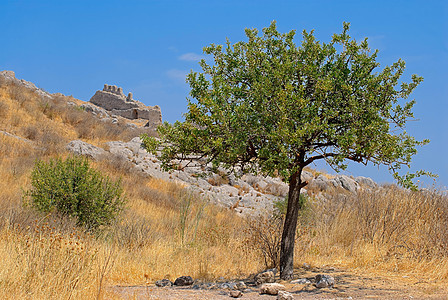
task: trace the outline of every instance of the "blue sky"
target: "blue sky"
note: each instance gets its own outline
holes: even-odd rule
[[[414,160],[412,170],[425,169],[439,174],[438,187],[448,186],[448,127],[447,123],[448,107],[448,1],[436,0],[414,1],[234,1],[21,1],[0,0],[0,25],[1,31],[0,70],[14,70],[18,78],[26,79],[51,92],[60,92],[87,101],[105,83],[121,86],[125,92],[133,92],[135,98],[147,104],[161,106],[164,120],[171,122],[182,119],[182,115],[186,110],[186,100],[189,90],[184,77],[191,70],[199,70],[197,62],[202,56],[202,48],[211,43],[223,44],[227,36],[232,43],[245,39],[244,28],[264,28],[276,19],[279,31],[285,32],[295,29],[299,32],[314,29],[319,41],[328,42],[332,34],[341,32],[343,20],[351,23],[350,35],[359,40],[368,37],[372,49],[379,49],[379,60],[381,66],[390,65],[400,57],[406,61],[408,68],[402,80],[406,80],[414,73],[424,77],[424,81],[411,96],[417,100],[415,115],[419,120],[409,124],[408,131],[419,139],[430,138],[432,143],[420,149]],[[369,176],[379,182],[392,182],[392,177],[382,168],[350,165],[347,174]],[[431,184],[432,180],[425,180],[424,184]],[[325,169],[324,164],[315,167]],[[300,43],[300,33],[296,39]]]

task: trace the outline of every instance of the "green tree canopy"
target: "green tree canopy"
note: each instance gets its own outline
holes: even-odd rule
[[[413,74],[410,83],[398,82],[405,69],[405,62],[401,60],[380,70],[377,60],[378,51],[369,50],[367,39],[357,42],[349,36],[349,24],[344,22],[342,34],[334,34],[329,43],[322,43],[316,40],[313,32],[302,31],[303,41],[298,47],[294,42],[295,30],[282,34],[277,31],[276,23],[272,22],[260,35],[257,29],[246,29],[247,42],[241,41],[232,45],[227,39],[226,45],[211,45],[204,48],[204,52],[214,58],[213,65],[201,60],[202,73],[192,72],[186,77],[191,89],[185,121],[172,124],[165,123],[159,128],[160,140],[144,138],[147,149],[154,150],[157,145],[163,145],[161,156],[165,167],[169,168],[174,160],[203,156],[209,162],[231,169],[238,167],[244,171],[259,172],[268,175],[280,174],[283,180],[289,183],[288,208],[283,232],[280,268],[282,278],[287,279],[292,276],[293,249],[299,204],[300,189],[306,185],[300,176],[304,167],[317,160],[323,159],[335,170],[345,169],[349,160],[365,164],[386,165],[401,184],[410,187],[415,176],[428,174],[422,171],[400,177],[398,171],[403,166],[409,166],[417,146],[426,144],[429,140],[419,141],[405,132],[406,121],[414,118],[412,111],[415,100],[405,101],[423,78]]]

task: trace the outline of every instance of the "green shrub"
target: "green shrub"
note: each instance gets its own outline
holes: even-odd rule
[[[95,230],[102,226],[106,226],[111,224],[124,207],[125,201],[120,180],[115,182],[108,177],[103,175],[98,171],[90,167],[87,159],[80,157],[73,156],[63,160],[59,159],[51,160],[48,163],[40,160],[36,162],[31,175],[31,180],[32,188],[25,194],[31,206],[42,212],[55,212],[67,216],[74,217],[77,221],[77,225],[84,226],[89,230]]]
[[[281,200],[274,201],[273,205],[274,207],[274,212],[282,217],[286,215],[287,208],[288,202],[288,196],[287,196],[283,199],[279,199]],[[302,212],[304,211],[307,205],[308,200],[308,196],[305,194],[301,193],[299,197],[299,204],[302,208]]]

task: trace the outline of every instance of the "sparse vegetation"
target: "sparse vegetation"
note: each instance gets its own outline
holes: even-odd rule
[[[281,239],[282,227],[283,229],[284,216],[276,214],[270,217],[261,215],[247,220],[247,226],[245,229],[246,238],[243,242],[243,248],[246,251],[256,251],[263,260],[265,268],[279,268]]]

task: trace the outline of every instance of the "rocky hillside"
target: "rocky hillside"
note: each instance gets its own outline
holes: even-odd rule
[[[154,284],[161,279],[175,281],[179,276],[190,275],[194,281],[194,291],[201,297],[208,292],[208,299],[226,298],[238,283],[254,284],[254,274],[276,265],[283,220],[279,214],[270,216],[274,205],[281,209],[288,191],[288,186],[278,178],[264,177],[251,174],[229,175],[225,170],[196,162],[188,166],[179,162],[177,170],[162,172],[160,161],[142,148],[139,136],[143,133],[156,134],[151,128],[144,127],[146,120],[124,118],[93,104],[60,94],[51,94],[7,71],[0,73],[0,254],[0,299],[91,299],[99,297],[113,299],[146,296],[149,289],[156,289],[152,295],[165,299],[178,299],[185,296],[185,289],[154,288]],[[413,286],[420,290],[400,293],[418,298],[422,295],[441,295],[448,279],[448,201],[446,195],[437,191],[407,191],[392,185],[377,186],[370,178],[327,175],[307,168],[302,177],[309,182],[304,190],[309,199],[300,214],[295,251],[295,271],[300,283],[284,283],[296,299],[306,294],[310,297],[364,297],[366,279],[386,274],[391,278],[407,279],[398,286]],[[30,175],[36,161],[67,157],[73,153],[89,156],[91,165],[105,175],[117,181],[120,177],[128,202],[119,219],[100,236],[87,234],[70,219],[61,218],[58,214],[40,214],[24,204],[23,191],[30,188]],[[323,273],[334,276],[334,287],[320,288],[316,276]],[[272,296],[260,295],[256,288],[252,292],[244,290],[244,298],[259,299]],[[359,271],[359,285],[345,284],[354,278],[352,269]],[[372,289],[377,290],[379,285],[389,289],[381,278],[371,282]],[[392,298],[387,290],[380,293],[383,297]]]
[[[241,174],[237,177],[233,174],[229,174],[223,169],[213,170],[211,164],[204,166],[198,160],[194,165],[180,162],[178,169],[167,172],[162,170],[160,161],[142,147],[142,142],[138,136],[128,142],[116,141],[107,142],[105,149],[89,144],[80,140],[71,141],[67,146],[68,150],[74,153],[88,156],[94,159],[100,159],[104,156],[113,155],[116,159],[126,161],[132,164],[135,171],[148,176],[174,182],[179,183],[202,195],[211,202],[234,210],[243,214],[267,213],[272,212],[273,204],[277,201],[285,199],[288,193],[288,186],[278,178],[267,177],[250,174]],[[304,188],[303,193],[325,198],[325,192],[355,193],[361,189],[372,189],[378,187],[372,179],[361,176],[354,178],[343,175],[332,176],[325,174],[321,174],[309,169],[302,174],[303,179],[309,182],[308,187]]]
[[[132,164],[135,171],[146,176],[157,178],[182,184],[211,202],[234,210],[245,215],[272,212],[273,204],[277,201],[284,200],[288,193],[288,186],[278,178],[267,177],[250,174],[229,174],[223,169],[214,170],[211,165],[204,166],[199,160],[194,165],[179,162],[179,169],[166,172],[161,169],[161,162],[154,156],[148,153],[142,148],[141,141],[138,135],[143,132],[136,129],[141,128],[154,135],[155,127],[142,127],[142,123],[139,124],[113,114],[108,110],[89,102],[84,102],[80,100],[61,96],[61,94],[50,94],[27,81],[16,79],[13,71],[2,71],[0,75],[4,80],[26,88],[46,99],[53,99],[58,97],[59,105],[64,105],[79,109],[88,113],[94,118],[102,122],[107,122],[114,125],[120,124],[129,130],[128,137],[130,141],[107,141],[103,147],[94,145],[79,139],[67,141],[66,149],[74,153],[85,155],[97,160],[109,156]],[[327,174],[322,174],[309,169],[302,174],[302,179],[308,181],[309,185],[303,189],[303,193],[319,198],[325,198],[325,192],[355,193],[361,189],[372,189],[378,187],[372,179],[360,176],[355,178],[343,175],[331,176]],[[16,135],[16,138],[32,144],[31,140]],[[14,134],[3,131],[4,135],[15,136]]]

